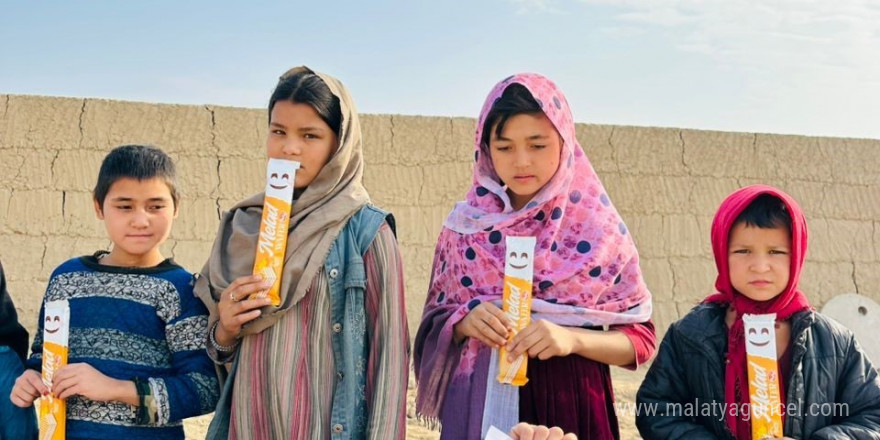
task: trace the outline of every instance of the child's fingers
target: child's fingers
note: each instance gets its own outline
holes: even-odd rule
[[[261,315],[261,310],[253,310],[248,312],[247,312],[236,315],[236,321],[239,327],[246,323],[251,321],[257,318]]]
[[[32,406],[34,401],[40,394],[35,395],[28,393],[23,390],[19,388],[14,388],[10,396],[10,401],[15,405],[22,408],[27,408]]]
[[[507,350],[511,352],[516,349],[522,349],[522,352],[529,347],[527,345],[524,349],[522,346],[525,340],[535,333],[536,329],[533,325],[530,325],[516,333],[507,344]]]
[[[556,426],[549,428],[548,435],[548,440],[562,440],[564,435],[565,435],[564,431],[560,428]]]
[[[513,324],[510,319],[504,311],[493,304],[488,302],[486,303],[482,303],[486,306],[486,310],[491,313],[492,316],[499,320],[500,323],[509,331],[513,331]]]
[[[65,381],[59,380],[55,380],[57,381],[53,381],[52,388],[52,394],[57,397],[61,398],[60,396],[69,388],[73,385],[73,381],[63,380]]]
[[[75,383],[59,391],[55,391],[54,393],[57,398],[62,400],[78,394],[82,394],[78,383]]]
[[[243,300],[238,303],[233,307],[236,307],[239,313],[247,312],[248,311],[261,308],[271,304],[271,300],[268,298],[258,298],[256,299],[249,299]]]
[[[510,355],[510,359],[511,361],[517,357],[525,353],[530,352],[532,348],[542,340],[542,336],[540,332],[535,331],[535,327],[529,326],[514,337],[512,342],[507,348]]]
[[[23,382],[29,394],[31,394],[37,397],[41,395],[49,392],[48,387],[44,384],[40,375],[33,370],[28,370],[28,374],[22,376]]]
[[[233,302],[238,302],[247,298],[252,294],[271,287],[271,282],[262,280],[262,275],[247,275],[239,278],[229,285],[223,293],[221,300],[228,299]]]
[[[484,328],[483,332],[499,343],[502,345],[506,343],[509,336],[509,333],[506,327],[494,316],[489,316],[483,320]]]

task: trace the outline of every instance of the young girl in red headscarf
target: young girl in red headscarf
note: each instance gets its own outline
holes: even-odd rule
[[[752,439],[743,314],[775,314],[778,374],[785,438],[833,439],[842,438],[880,439],[880,382],[876,371],[849,330],[812,309],[806,297],[797,287],[807,248],[807,230],[805,218],[798,204],[784,192],[770,186],[754,185],[735,191],[722,203],[712,224],[712,242],[718,274],[715,293],[670,327],[660,347],[658,354],[637,395],[637,426],[644,439]]]

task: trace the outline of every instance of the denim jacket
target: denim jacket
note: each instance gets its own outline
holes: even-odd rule
[[[365,438],[367,429],[366,380],[368,357],[365,298],[366,276],[363,257],[384,221],[394,230],[394,216],[368,204],[358,211],[349,221],[337,237],[322,267],[328,280],[331,297],[330,312],[333,332],[332,345],[336,368],[337,382],[333,399],[329,432],[332,440],[352,440]],[[207,439],[228,439],[234,378],[238,365],[237,355],[224,384],[221,396],[207,435]]]

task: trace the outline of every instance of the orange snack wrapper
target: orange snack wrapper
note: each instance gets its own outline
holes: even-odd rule
[[[267,167],[267,182],[260,231],[253,270],[253,274],[262,274],[265,280],[272,280],[271,288],[251,295],[250,299],[270,297],[272,306],[280,306],[281,301],[279,292],[286,250],[296,171],[300,168],[300,162],[270,158]]]
[[[752,435],[753,439],[775,438],[782,437],[783,429],[777,359],[775,326],[776,314],[759,315],[743,314],[746,343]]]
[[[531,306],[534,264],[533,260],[536,237],[506,237],[506,258],[502,310],[514,324],[514,330],[509,340],[529,325],[531,318]],[[522,386],[528,382],[527,373],[527,354],[522,354],[512,362],[507,361],[508,355],[505,347],[501,347],[499,358],[499,372],[497,380],[501,383]]]
[[[64,440],[66,435],[66,402],[54,396],[52,385],[55,373],[68,363],[68,348],[70,311],[68,300],[46,302],[44,313],[42,368],[42,380],[51,392],[47,395],[40,397],[39,413],[39,440]]]

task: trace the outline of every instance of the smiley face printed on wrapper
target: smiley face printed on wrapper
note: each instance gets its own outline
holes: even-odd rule
[[[287,188],[291,184],[290,179],[290,175],[287,173],[282,173],[279,177],[279,173],[274,172],[269,175],[269,186],[277,190],[283,190]]]
[[[527,268],[530,262],[531,258],[530,254],[527,252],[520,252],[518,255],[515,251],[509,253],[507,257],[507,263],[512,269],[521,270]]]
[[[50,315],[46,314],[44,322],[44,329],[46,333],[53,334],[57,333],[61,328],[62,325],[61,320],[61,316],[57,315]]]
[[[775,360],[776,358],[776,344],[775,321],[776,315],[775,313],[758,315],[748,314],[743,315],[743,319],[747,353],[751,355],[756,355]]]
[[[44,312],[43,329],[44,341],[66,346],[68,339],[70,315],[69,304],[67,300],[60,300],[47,302],[44,308]]]
[[[266,176],[267,180],[266,187],[266,196],[276,198],[284,201],[289,204],[293,197],[295,183],[296,173],[300,166],[300,162],[287,160],[270,158],[267,165],[267,171]]]
[[[749,343],[757,347],[762,347],[768,345],[770,341],[770,330],[765,327],[760,328],[750,328],[747,335]]]
[[[532,280],[534,266],[533,265],[534,250],[536,241],[535,237],[506,237],[505,261],[505,275],[514,277],[525,280]]]

